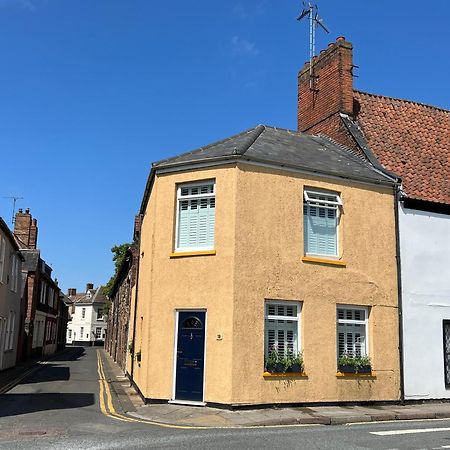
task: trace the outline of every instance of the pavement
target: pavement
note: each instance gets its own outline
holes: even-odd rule
[[[269,407],[265,408],[229,410],[203,406],[192,406],[176,404],[144,404],[140,397],[130,385],[120,368],[116,365],[108,353],[102,350],[102,358],[105,364],[105,376],[116,394],[119,405],[118,409],[127,416],[159,424],[184,427],[193,427],[220,428],[276,426],[305,424],[335,425],[355,423],[428,419],[441,419],[450,418],[450,402],[432,402],[417,404],[408,403],[404,405],[396,404],[380,404],[368,406],[317,406],[311,405],[304,407]]]

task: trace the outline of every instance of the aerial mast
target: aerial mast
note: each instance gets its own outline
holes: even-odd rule
[[[298,21],[302,20],[303,18],[308,17],[309,21],[309,36],[310,40],[309,45],[310,54],[309,67],[310,89],[311,91],[315,91],[314,59],[315,55],[316,35],[316,30],[319,25],[327,34],[329,31],[323,23],[323,19],[319,17],[318,13],[318,9],[317,5],[310,2],[306,5],[303,1],[303,9],[301,13],[297,18]]]
[[[3,198],[12,200],[13,202],[12,219],[11,224],[12,222],[12,226],[14,226],[15,220],[15,212],[16,204],[17,200],[19,200],[23,199],[23,197],[17,196],[4,196]]]

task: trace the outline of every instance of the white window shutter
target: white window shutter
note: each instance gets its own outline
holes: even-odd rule
[[[213,248],[214,244],[215,218],[215,209],[214,184],[208,184],[191,187],[181,187],[179,191],[178,208],[178,212],[177,249]],[[189,197],[185,199],[182,197]]]

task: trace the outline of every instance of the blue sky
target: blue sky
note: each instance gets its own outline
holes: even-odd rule
[[[301,9],[300,1],[249,0],[231,1],[69,0],[0,0],[0,167],[0,215],[10,222],[12,203],[1,196],[23,196],[17,207],[29,208],[39,224],[39,245],[42,255],[52,266],[62,288],[75,287],[82,290],[86,282],[105,283],[113,270],[110,248],[115,244],[131,240],[134,215],[138,210],[151,162],[225,137],[260,123],[296,129],[296,74],[308,57],[308,25],[294,20]],[[354,44],[354,63],[360,67],[356,72],[355,87],[365,91],[414,100],[450,109],[450,64],[449,37],[450,1],[440,0],[428,4],[415,0],[364,2],[360,0],[320,0],[318,10],[332,33],[318,33],[318,50],[342,34]]]

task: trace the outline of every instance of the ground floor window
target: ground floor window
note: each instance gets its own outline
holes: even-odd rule
[[[368,309],[364,307],[342,306],[338,306],[337,311],[337,321],[338,349],[337,347],[338,358],[346,355],[350,357],[361,357],[368,356],[367,336],[368,328]]]
[[[101,339],[102,332],[102,328],[96,328],[95,334],[95,338],[97,339]]]
[[[267,301],[265,307],[265,356],[267,357],[269,353],[275,350],[280,355],[287,355],[289,352],[295,354],[299,352],[299,328],[300,304],[296,302],[281,302]]]
[[[80,327],[80,338],[83,339],[84,327]]]
[[[72,337],[72,330],[69,329],[68,332],[68,338],[71,339]]]
[[[446,387],[450,387],[450,320],[443,320],[443,333],[444,355],[444,379]]]

